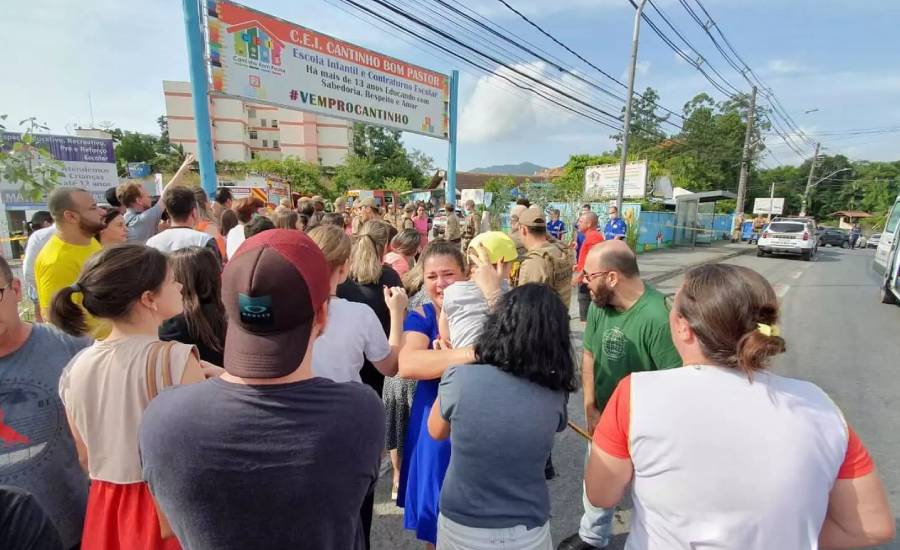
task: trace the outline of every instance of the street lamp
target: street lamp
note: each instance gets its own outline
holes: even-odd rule
[[[626,98],[625,110],[623,124],[623,136],[618,187],[617,208],[621,216],[624,191],[625,174],[627,158],[628,144],[631,121],[631,110],[633,95],[635,74],[639,41],[640,23],[643,10],[647,0],[640,0],[636,12],[634,22],[632,47]]]

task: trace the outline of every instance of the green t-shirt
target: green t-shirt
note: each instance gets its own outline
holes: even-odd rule
[[[590,305],[584,337],[584,349],[594,355],[594,375],[596,407],[602,411],[620,380],[632,372],[667,369],[681,366],[682,362],[672,342],[668,319],[669,314],[664,295],[646,284],[644,294],[628,309],[621,312],[612,307],[599,308],[595,304]]]

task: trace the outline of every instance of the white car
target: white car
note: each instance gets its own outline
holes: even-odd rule
[[[757,255],[762,256],[779,254],[800,256],[807,261],[811,260],[817,254],[818,242],[814,222],[807,218],[780,218],[769,224],[760,236],[757,247]]]
[[[875,233],[866,239],[865,246],[867,248],[873,248],[877,249],[881,239],[881,233]]]

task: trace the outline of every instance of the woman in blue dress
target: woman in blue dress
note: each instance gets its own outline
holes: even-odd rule
[[[444,371],[452,365],[466,364],[475,361],[472,348],[451,349],[439,342],[438,321],[443,301],[443,290],[455,282],[467,279],[465,259],[458,245],[439,239],[428,244],[421,257],[424,281],[423,287],[431,302],[409,313],[404,324],[404,343],[399,356],[399,377],[418,380],[411,409],[406,443],[403,454],[397,504],[404,509],[404,527],[415,531],[417,538],[431,545],[436,544],[439,499],[441,486],[449,464],[450,454],[450,442],[433,440],[427,430],[428,414],[437,395],[439,382]]]

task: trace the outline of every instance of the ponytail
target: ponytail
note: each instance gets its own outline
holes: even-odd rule
[[[388,224],[377,220],[372,220],[363,224],[351,255],[351,263],[350,278],[360,284],[377,284],[381,279],[384,253],[391,236]]]
[[[50,314],[50,322],[66,333],[75,336],[82,336],[87,333],[89,329],[84,309],[78,304],[73,301],[73,297],[76,292],[80,292],[76,284],[62,289],[56,293],[51,303]]]
[[[59,291],[53,298],[50,314],[51,322],[70,335],[81,336],[89,331],[87,313],[96,318],[115,320],[126,316],[134,303],[147,291],[157,291],[165,281],[168,269],[168,259],[162,252],[141,244],[120,244],[100,251],[88,259],[76,283]],[[83,296],[80,306],[72,299],[77,292]]]

